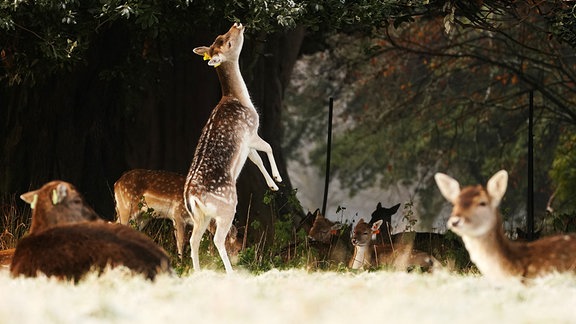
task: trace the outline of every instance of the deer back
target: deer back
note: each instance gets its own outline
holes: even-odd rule
[[[123,224],[128,224],[130,219],[138,219],[142,211],[148,207],[154,210],[153,217],[167,218],[172,220],[179,219],[185,221],[189,218],[183,204],[183,193],[185,181],[185,176],[171,172],[159,170],[134,169],[123,174],[114,184],[114,192],[118,216],[118,220]]]

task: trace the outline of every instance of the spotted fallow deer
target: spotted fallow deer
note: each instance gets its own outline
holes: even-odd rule
[[[418,269],[424,271],[430,271],[435,267],[439,267],[440,263],[432,256],[424,252],[413,249],[409,246],[397,244],[393,245],[392,244],[376,243],[375,238],[384,222],[383,220],[377,220],[371,225],[367,223],[361,218],[355,226],[351,236],[351,241],[354,247],[354,253],[349,263],[350,269],[357,269],[375,267],[386,265],[391,266],[396,269]]]
[[[208,60],[208,65],[214,67],[218,75],[222,91],[222,98],[212,112],[201,134],[186,180],[184,191],[185,207],[192,217],[194,225],[190,242],[194,270],[200,270],[198,254],[200,241],[211,219],[215,219],[217,228],[214,237],[214,243],[228,273],[233,271],[225,249],[225,238],[231,226],[236,210],[237,201],[236,180],[247,158],[254,162],[263,175],[269,188],[273,190],[279,190],[274,181],[281,182],[281,177],[275,162],[271,146],[258,136],[259,116],[251,100],[245,83],[239,70],[239,58],[244,39],[244,26],[236,22],[226,34],[218,36],[210,47],[196,47],[193,52]],[[268,173],[257,150],[266,153],[271,167],[273,179]]]
[[[117,216],[117,222],[126,225],[131,220],[135,221],[138,229],[142,230],[150,220],[141,216],[148,208],[153,209],[152,217],[169,219],[173,222],[178,254],[182,260],[183,252],[187,239],[186,234],[186,225],[194,226],[192,219],[184,207],[183,190],[186,179],[184,175],[167,171],[157,170],[134,169],[123,174],[114,184],[114,192]],[[234,257],[238,255],[243,243],[238,239],[236,226],[232,225],[226,239],[226,251]],[[214,235],[216,225],[212,221],[208,230]]]
[[[145,235],[124,225],[105,222],[85,203],[83,198],[71,184],[61,181],[53,181],[36,190],[24,194],[20,197],[32,207],[32,224],[28,235],[21,239],[17,244],[9,271],[14,276],[20,275],[33,277],[41,273],[63,279],[72,279],[77,281],[91,270],[103,271],[107,267],[124,266],[153,280],[158,272],[171,272],[169,259],[165,252]]]
[[[448,228],[461,237],[471,258],[482,274],[491,280],[498,282],[517,279],[523,281],[555,272],[575,271],[576,267],[576,234],[550,236],[531,242],[510,241],[504,234],[502,218],[499,213],[498,208],[507,188],[508,174],[505,170],[501,170],[490,178],[485,188],[481,185],[464,187],[461,191],[458,181],[442,173],[435,174],[435,180],[443,196],[454,206],[447,224]]]

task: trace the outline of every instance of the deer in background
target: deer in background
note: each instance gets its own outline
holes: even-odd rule
[[[447,224],[448,228],[461,237],[471,258],[482,274],[491,280],[498,282],[514,279],[524,280],[556,272],[576,271],[576,234],[568,234],[545,237],[532,242],[511,241],[505,236],[502,219],[498,209],[500,203],[506,191],[508,180],[508,173],[502,169],[490,178],[485,188],[481,185],[464,187],[461,191],[458,181],[443,173],[435,173],[435,180],[443,196],[454,206]]]
[[[392,228],[391,224],[392,216],[396,214],[401,204],[399,203],[389,208],[383,207],[379,201],[375,210],[371,215],[371,218],[368,224],[373,225],[377,220],[382,220],[385,225],[385,231],[380,231],[381,233],[389,238],[392,234]]]
[[[373,224],[367,223],[361,218],[355,226],[351,236],[351,241],[354,248],[354,252],[349,264],[350,269],[357,269],[373,267],[378,267],[384,265],[390,265],[397,269],[411,269],[416,268],[425,271],[431,271],[433,267],[437,267],[441,264],[432,256],[423,252],[413,249],[409,246],[377,243],[374,238],[379,233],[380,227],[385,223],[381,219],[374,222]]]
[[[236,210],[237,203],[236,180],[247,158],[256,164],[270,189],[275,191],[279,189],[274,181],[281,182],[282,180],[275,162],[271,146],[258,136],[259,116],[251,100],[239,67],[239,59],[244,39],[244,26],[236,22],[226,34],[218,36],[210,47],[197,47],[192,51],[208,60],[208,65],[215,67],[222,90],[222,98],[212,112],[201,134],[186,180],[184,191],[185,207],[193,219],[194,225],[190,241],[193,266],[196,271],[200,269],[198,253],[200,241],[211,219],[216,221],[216,231],[214,235],[214,243],[228,273],[233,272],[225,247],[225,238],[231,226]],[[265,152],[270,163],[273,179],[268,173],[257,150]]]
[[[141,231],[151,219],[142,217],[143,212],[149,208],[153,209],[152,217],[171,219],[173,223],[178,255],[182,260],[184,247],[186,243],[186,225],[194,225],[192,219],[184,207],[183,190],[186,179],[184,175],[166,171],[156,170],[134,169],[123,174],[114,184],[114,193],[118,218],[117,222],[126,225],[133,219]],[[233,257],[237,256],[241,249],[243,243],[239,239],[236,227],[232,225],[226,239],[226,249]],[[212,220],[208,230],[214,235],[215,225]],[[141,205],[144,198],[145,206]]]
[[[86,204],[83,198],[71,184],[61,181],[52,181],[37,190],[26,193],[20,197],[32,207],[32,224],[28,235],[21,239],[17,244],[11,264],[10,271],[13,276],[23,275],[33,277],[41,273],[63,279],[80,280],[82,276],[92,269],[102,271],[107,267],[125,266],[134,272],[143,274],[151,280],[160,272],[171,272],[169,259],[165,252],[145,235],[126,226],[105,222]]]
[[[351,254],[351,247],[349,243],[349,229],[347,232],[344,227],[347,225],[332,221],[322,215],[318,208],[314,213],[314,222],[309,232],[308,237],[310,240],[310,246],[318,249],[319,255],[321,261],[330,261],[339,264],[341,263],[346,264]]]

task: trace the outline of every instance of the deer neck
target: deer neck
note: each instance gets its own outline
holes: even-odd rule
[[[249,107],[253,106],[247,88],[240,71],[239,64],[237,61],[230,61],[222,64],[216,68],[220,83],[221,84],[222,94],[223,97],[232,97],[237,99],[245,106]]]
[[[471,259],[483,275],[493,280],[507,280],[511,277],[514,277],[522,274],[523,270],[518,263],[514,253],[513,242],[509,241],[505,235],[502,226],[502,222],[498,221],[497,226],[489,232],[484,235],[475,237],[467,236],[462,237],[464,243],[469,253]]]
[[[372,245],[368,244],[369,245],[354,245],[354,251],[349,267],[352,269],[360,269],[366,266],[370,266],[372,259]]]

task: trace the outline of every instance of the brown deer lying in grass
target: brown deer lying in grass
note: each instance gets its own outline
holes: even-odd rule
[[[506,171],[502,170],[490,178],[485,189],[481,185],[465,187],[461,190],[458,181],[442,173],[437,173],[434,178],[443,196],[454,206],[447,225],[450,229],[461,237],[472,260],[484,276],[495,281],[501,281],[516,278],[523,280],[557,272],[576,271],[576,234],[570,234],[550,236],[531,242],[510,241],[504,234],[502,219],[498,210],[499,205],[507,187],[508,175]]]
[[[351,246],[349,243],[349,230],[347,231],[344,224],[331,221],[322,215],[320,211],[316,210],[314,214],[315,216],[313,225],[308,234],[310,246],[318,251],[319,261],[328,262],[335,264],[347,264],[348,261],[352,252]]]
[[[169,259],[165,252],[145,235],[126,226],[104,222],[85,202],[83,198],[71,184],[61,181],[52,181],[37,190],[26,193],[20,197],[32,207],[32,223],[29,234],[18,242],[10,268],[12,275],[21,275],[33,277],[41,273],[63,279],[73,279],[77,281],[90,270],[102,271],[107,267],[125,266],[137,273],[141,273],[152,280],[158,272],[170,272]]]
[[[151,219],[141,216],[149,208],[153,209],[152,217],[172,219],[178,254],[182,260],[184,247],[188,238],[186,236],[186,225],[193,225],[193,221],[184,206],[183,191],[186,177],[176,173],[158,170],[133,169],[123,174],[114,184],[114,193],[118,217],[117,221],[122,224],[128,224],[130,220],[134,220],[141,231]],[[242,240],[238,239],[238,235],[236,227],[232,225],[226,239],[226,250],[232,257],[236,257],[242,248]],[[213,219],[209,226],[210,233],[214,234],[216,225]],[[145,201],[145,206],[141,205]]]
[[[396,269],[418,269],[424,271],[431,271],[433,267],[437,267],[441,264],[435,258],[428,254],[411,248],[411,246],[395,244],[376,243],[374,239],[380,228],[385,223],[381,219],[376,221],[371,225],[367,223],[361,218],[356,225],[352,233],[351,240],[354,247],[354,253],[349,263],[350,269],[373,268],[379,267],[384,265],[391,266]]]
[[[194,221],[194,225],[190,241],[194,271],[200,269],[198,252],[201,239],[208,225],[213,218],[216,222],[216,230],[213,240],[228,273],[233,272],[225,247],[225,240],[235,215],[237,203],[236,180],[248,157],[258,167],[271,190],[278,190],[276,183],[282,180],[275,162],[271,146],[258,136],[259,116],[251,100],[239,67],[239,57],[244,43],[244,25],[236,23],[223,35],[218,36],[210,47],[197,47],[192,51],[208,60],[208,65],[214,67],[220,81],[222,92],[222,98],[212,112],[201,134],[188,174],[184,190],[185,207]],[[258,152],[265,152],[271,166],[272,178],[268,173]]]

